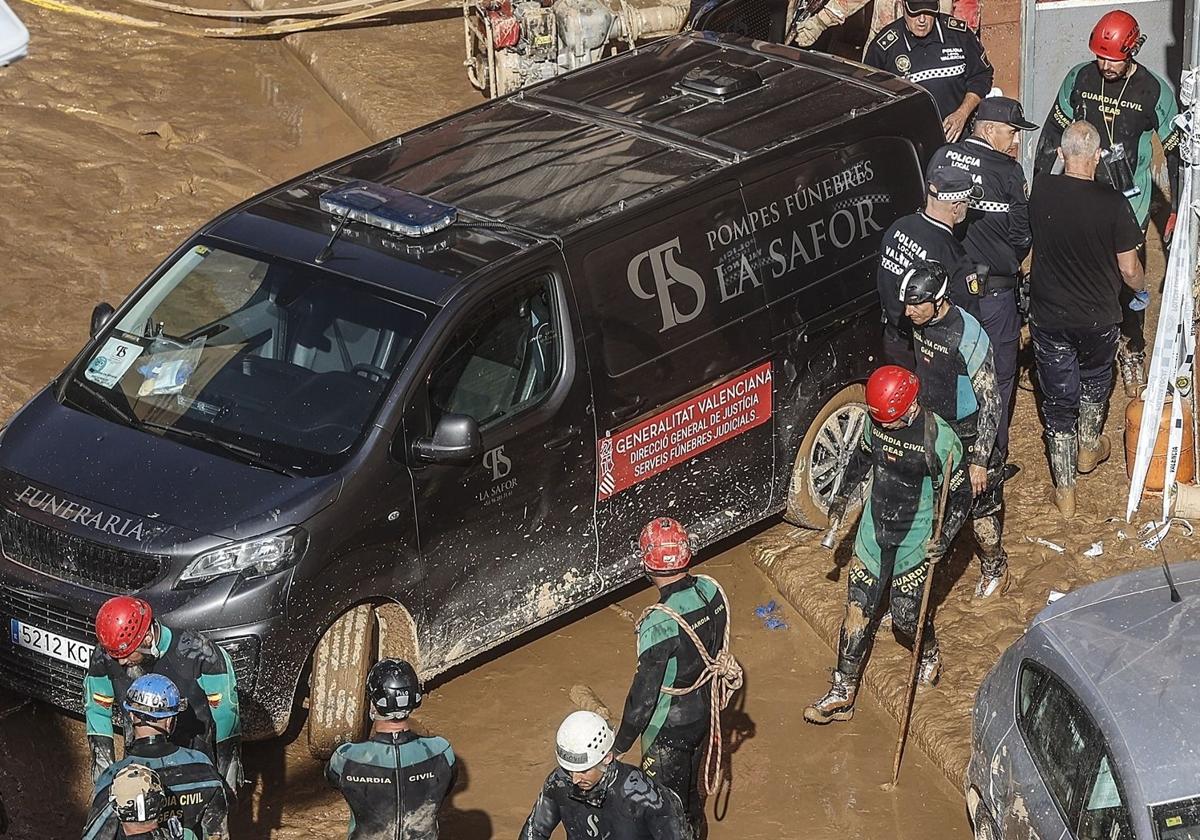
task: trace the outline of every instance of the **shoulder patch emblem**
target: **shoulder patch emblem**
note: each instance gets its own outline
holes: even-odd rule
[[[887,30],[879,36],[878,43],[880,49],[887,50],[897,42],[898,36],[894,30]]]
[[[948,16],[946,21],[949,28],[960,31],[968,31],[969,28],[966,22],[953,16]]]
[[[908,55],[904,54],[900,54],[896,56],[894,63],[899,74],[907,74],[911,68],[911,61]]]

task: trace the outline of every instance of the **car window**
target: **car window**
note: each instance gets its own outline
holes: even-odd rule
[[[495,422],[539,401],[550,389],[558,373],[562,356],[561,333],[550,278],[544,277],[503,292],[469,315],[457,329],[435,364],[429,380],[429,394],[434,414],[457,413],[471,416],[482,426]]]
[[[1119,840],[1133,837],[1128,814],[1102,735],[1080,702],[1060,680],[1043,667],[1027,661],[1023,663],[1018,680],[1018,725],[1029,752],[1053,800],[1079,840]]]
[[[1117,840],[1134,837],[1129,820],[1129,815],[1113,773],[1109,757],[1101,752],[1097,762],[1094,757],[1090,764],[1095,769],[1086,803],[1082,811],[1075,836],[1081,840]]]

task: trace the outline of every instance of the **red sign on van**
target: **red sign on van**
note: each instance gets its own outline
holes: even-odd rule
[[[766,422],[772,414],[772,363],[767,362],[669,408],[650,418],[598,441],[598,460],[597,497],[601,501]]]

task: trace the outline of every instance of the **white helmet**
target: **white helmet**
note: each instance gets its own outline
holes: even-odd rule
[[[581,772],[588,770],[600,764],[612,749],[615,739],[614,732],[601,716],[592,711],[576,711],[567,716],[559,728],[556,737],[556,750],[558,762],[566,771]]]

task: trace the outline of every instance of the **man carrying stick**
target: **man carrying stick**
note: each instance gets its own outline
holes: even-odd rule
[[[971,506],[971,490],[964,464],[962,443],[949,424],[938,415],[923,411],[918,402],[920,384],[913,372],[890,364],[875,371],[867,382],[866,399],[872,422],[865,426],[859,446],[852,455],[839,491],[830,505],[830,519],[835,529],[844,515],[849,500],[870,474],[874,478],[856,536],[854,561],[850,566],[847,607],[839,638],[838,661],[828,693],[804,709],[804,720],[818,725],[852,718],[862,668],[889,598],[894,629],[918,643],[918,617],[926,577],[944,554]],[[919,678],[923,684],[935,684],[940,674],[940,657],[931,621],[925,622]],[[934,525],[941,482],[949,480],[949,497],[936,535]]]

